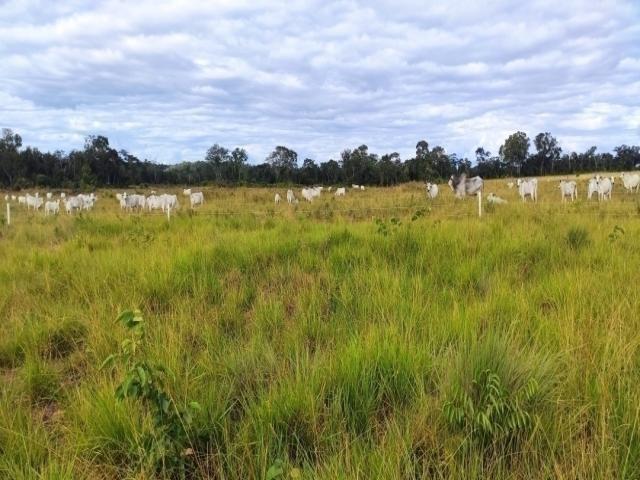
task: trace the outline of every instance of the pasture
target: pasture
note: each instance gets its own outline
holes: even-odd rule
[[[509,204],[488,206],[479,220],[475,197],[456,201],[446,184],[430,202],[421,184],[347,192],[344,198],[325,192],[311,203],[287,204],[285,188],[204,188],[204,205],[190,210],[178,189],[154,189],[177,194],[183,205],[171,215],[121,212],[114,191],[99,190],[95,209],[85,214],[47,216],[13,204],[11,226],[0,215],[0,478],[93,479],[186,477],[230,479],[448,478],[579,479],[640,477],[640,288],[640,195],[624,193],[617,178],[611,202],[586,201],[586,175],[579,179],[579,201],[561,203],[557,179],[540,178],[537,204],[521,202],[506,180],[487,181],[484,189],[506,199]],[[149,447],[159,434],[148,405],[133,398],[118,401],[115,392],[125,373],[122,364],[99,368],[129,334],[116,320],[120,311],[139,308],[146,322],[145,358],[170,369],[165,388],[178,408],[197,401],[179,471],[160,468]],[[276,191],[284,202],[273,204]]]

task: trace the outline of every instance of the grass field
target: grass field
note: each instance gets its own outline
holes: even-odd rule
[[[314,204],[273,205],[274,188],[204,189],[206,204],[195,213],[183,207],[171,216],[121,213],[112,191],[100,191],[96,209],[88,214],[45,218],[13,205],[12,226],[0,225],[0,478],[29,479],[161,478],[171,475],[151,459],[149,445],[158,433],[145,402],[116,399],[115,390],[125,374],[124,367],[99,368],[129,334],[115,319],[122,310],[140,308],[149,334],[143,354],[174,372],[166,387],[177,407],[198,401],[182,462],[188,477],[229,479],[348,478],[504,478],[535,479],[640,478],[640,217],[639,196],[623,193],[617,183],[611,203],[587,202],[585,180],[580,180],[580,201],[561,205],[556,180],[541,179],[539,203],[522,204],[502,180],[487,182],[485,193],[493,191],[510,202],[487,210],[478,220],[476,200],[455,201],[445,184],[435,202],[427,202],[419,184],[349,193],[339,200],[326,193]]]

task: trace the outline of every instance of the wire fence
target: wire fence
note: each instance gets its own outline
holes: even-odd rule
[[[165,211],[155,210],[118,210],[117,206],[109,210],[102,209],[83,211],[80,216],[93,215],[101,217],[166,217],[169,222],[177,216],[182,217],[188,216],[203,217],[256,216],[276,217],[294,214],[299,216],[320,219],[324,216],[363,216],[381,214],[409,212],[436,213],[438,218],[467,218],[478,217],[478,213],[469,201],[464,206],[453,203],[431,201],[427,203],[414,203],[401,205],[367,206],[340,208],[325,203],[316,208],[293,205],[272,205],[268,208],[257,210],[255,203],[239,203],[234,205],[237,209],[215,209],[182,207],[176,210]],[[635,201],[622,201],[611,204],[607,202],[579,203],[568,202],[560,204],[549,202],[526,202],[520,208],[535,209],[539,214],[580,216],[589,215],[602,217],[629,218],[640,216],[640,204]],[[23,205],[7,203],[2,216],[2,223],[8,226],[30,222],[35,217],[46,217],[42,208],[35,211]],[[496,214],[505,206],[496,205],[487,212],[487,204],[483,204],[484,213]],[[59,215],[72,217],[80,214],[77,213],[67,214],[61,210]],[[452,207],[458,208],[458,211],[444,211]],[[516,206],[522,202],[513,202]],[[620,208],[621,204],[628,208]],[[513,212],[518,210],[508,210]]]

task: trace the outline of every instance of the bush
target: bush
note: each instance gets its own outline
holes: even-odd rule
[[[581,227],[572,227],[568,232],[566,236],[566,240],[568,245],[572,250],[577,251],[589,245],[590,241],[588,232],[585,228]]]
[[[25,355],[24,350],[21,345],[16,342],[10,342],[0,346],[0,369],[9,369],[18,367],[24,363]]]
[[[25,389],[33,405],[51,402],[56,400],[60,387],[58,376],[55,371],[42,364],[37,361],[33,361],[28,363],[25,367],[24,374]]]
[[[465,443],[469,442],[482,447],[509,448],[517,448],[518,444],[532,433],[537,423],[541,405],[550,392],[553,378],[548,362],[544,357],[513,351],[507,342],[492,336],[479,340],[461,352],[449,383],[445,389],[445,401],[443,407],[444,419],[451,429],[463,435]]]

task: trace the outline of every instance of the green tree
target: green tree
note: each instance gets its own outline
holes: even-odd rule
[[[521,168],[528,156],[530,141],[526,133],[519,131],[508,137],[500,148],[499,152],[510,170],[517,175],[520,175]]]
[[[287,181],[289,182],[293,180],[295,171],[297,168],[297,153],[293,150],[290,149],[285,146],[277,146],[269,155],[265,160],[271,165],[276,174],[276,181]]]

